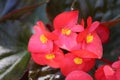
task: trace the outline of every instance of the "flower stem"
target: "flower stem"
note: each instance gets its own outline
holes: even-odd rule
[[[102,24],[109,27],[113,26],[119,23],[120,23],[120,17],[119,19],[107,22],[103,22]]]

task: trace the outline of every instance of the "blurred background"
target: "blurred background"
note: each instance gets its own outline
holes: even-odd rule
[[[47,66],[41,66],[36,64],[30,59],[30,55],[28,51],[27,50],[27,46],[29,39],[33,32],[32,28],[36,23],[39,19],[45,23],[49,30],[53,30],[52,23],[53,21],[55,16],[63,11],[78,10],[80,11],[79,15],[79,19],[80,21],[82,17],[86,20],[88,16],[92,16],[93,20],[93,21],[97,20],[103,23],[108,23],[106,22],[112,21],[115,23],[112,25],[107,26],[110,30],[110,38],[108,42],[109,43],[103,44],[104,52],[103,58],[105,58],[111,61],[113,61],[117,60],[119,55],[120,55],[120,8],[120,0],[0,0],[0,80],[64,80],[64,76],[59,72],[59,69],[53,69]],[[96,69],[98,65],[105,64],[97,60],[96,66]],[[94,69],[89,73],[93,76]],[[116,22],[114,21],[119,20]]]

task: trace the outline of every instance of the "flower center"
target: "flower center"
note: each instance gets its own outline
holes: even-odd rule
[[[40,41],[43,43],[46,43],[48,40],[43,33],[40,37]]]
[[[74,59],[74,63],[77,64],[82,64],[83,60],[81,58],[77,57],[75,58]]]
[[[44,57],[46,57],[46,59],[50,60],[56,57],[55,56],[55,55],[51,53],[52,54],[48,54]]]
[[[70,35],[71,34],[71,30],[69,29],[62,29],[62,34],[66,35]]]
[[[94,35],[88,34],[86,38],[86,42],[89,43],[91,43],[92,42],[94,37],[92,36]]]

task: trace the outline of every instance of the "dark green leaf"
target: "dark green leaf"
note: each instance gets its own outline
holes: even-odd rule
[[[1,67],[4,67],[1,69],[0,70],[1,75],[0,73],[0,79],[3,80],[16,80],[20,79],[20,78],[23,74],[26,69],[27,69],[29,60],[30,58],[30,56],[28,52],[20,52],[20,53],[12,55],[3,59],[2,59],[0,63],[1,63]],[[3,63],[4,61],[4,63],[4,66]],[[6,61],[5,63],[4,60],[5,61]]]
[[[9,13],[1,18],[0,19],[0,23],[5,21],[9,19],[14,19],[12,20],[17,19],[29,12],[35,9],[39,6],[43,4],[44,3],[37,3],[39,4],[35,4],[31,6],[24,7],[20,9],[15,10]]]
[[[28,26],[26,31],[25,26],[23,27],[21,22],[17,21],[8,21],[5,23],[0,24],[0,80],[17,80],[21,78],[24,73],[24,72],[27,68],[29,62],[30,56],[28,52],[26,51],[27,49],[27,45],[29,37],[30,37],[29,29]],[[24,34],[24,39],[23,37]]]

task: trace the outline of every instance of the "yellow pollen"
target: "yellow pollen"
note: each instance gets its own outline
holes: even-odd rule
[[[40,41],[43,43],[45,43],[49,40],[45,37],[46,36],[42,34],[40,37]]]
[[[91,43],[93,40],[93,35],[89,34],[88,33],[86,40],[87,43]]]
[[[71,30],[69,29],[62,29],[62,34],[66,35],[70,35],[71,34]]]
[[[77,57],[75,58],[74,59],[74,63],[77,64],[82,64],[83,60],[81,58]]]
[[[50,60],[56,57],[55,56],[55,55],[51,53],[52,54],[48,54],[44,57],[46,57],[46,59]]]

